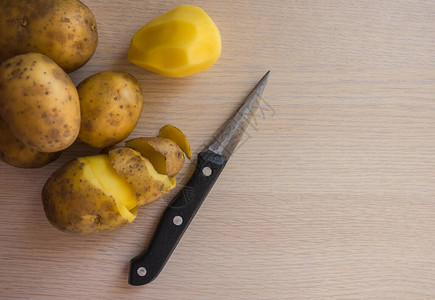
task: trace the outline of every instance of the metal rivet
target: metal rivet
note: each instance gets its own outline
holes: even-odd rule
[[[142,277],[146,275],[147,271],[145,267],[139,267],[137,270],[137,274]]]
[[[183,218],[180,216],[175,216],[173,219],[173,224],[177,226],[181,225],[183,222]]]
[[[212,173],[212,171],[210,167],[204,167],[202,170],[203,175],[207,177],[211,175]]]

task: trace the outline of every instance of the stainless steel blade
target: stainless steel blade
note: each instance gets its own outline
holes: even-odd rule
[[[204,149],[223,156],[228,160],[241,140],[252,119],[260,105],[259,101],[269,78],[270,71],[268,71],[256,85],[238,109],[228,121],[218,130],[211,143]]]

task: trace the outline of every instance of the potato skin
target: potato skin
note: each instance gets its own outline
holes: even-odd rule
[[[6,123],[0,118],[0,160],[12,166],[23,168],[39,168],[44,166],[55,160],[61,156],[61,152],[47,153],[37,151],[27,146],[15,137],[8,127]]]
[[[78,139],[83,142],[93,147],[100,148],[108,147],[124,140],[134,129],[140,116],[142,108],[143,96],[141,88],[137,80],[131,75],[127,73],[106,71],[101,73],[96,74],[86,79],[79,84],[77,88],[80,100],[81,118],[81,126]]]
[[[7,124],[14,135],[26,145],[40,152],[55,152],[63,150],[73,143],[78,134],[80,126],[80,106],[77,91],[69,76],[49,58],[39,53],[30,53],[14,57],[5,61],[0,64],[0,115]]]
[[[166,160],[166,174],[169,176],[174,176],[179,173],[183,166],[185,161],[184,155],[180,147],[173,141],[169,139],[157,137],[151,138],[145,138],[147,143],[151,145],[155,150],[161,153],[165,156]]]
[[[126,147],[118,147],[109,151],[109,156],[112,161],[113,168],[122,176],[134,187],[136,195],[138,206],[142,206],[148,204],[157,200],[168,194],[176,186],[176,182],[175,178],[159,175],[166,178],[166,183],[162,180],[158,180],[152,177],[147,166],[147,162],[152,166],[147,159],[143,157],[138,153],[131,149]]]
[[[154,137],[143,137],[127,141],[126,146],[131,148],[141,153],[140,144],[145,143],[149,145],[156,151],[160,153],[164,156],[165,160],[165,168],[167,176],[175,176],[182,168],[184,164],[185,160],[184,154],[179,146],[172,140],[166,138]],[[143,157],[147,157],[146,153],[142,153]]]
[[[42,190],[42,200],[46,216],[50,223],[57,228],[66,232],[86,234],[103,230],[114,230],[130,223],[119,212],[115,199],[89,183],[84,174],[85,163],[79,159],[75,159],[59,169],[48,179]]]
[[[96,20],[91,10],[79,1],[73,0],[0,0],[0,7],[0,57],[0,61],[8,59],[19,54],[34,52],[45,54],[52,59],[67,72],[71,72],[79,68],[87,62],[95,52],[98,42]]]
[[[181,149],[184,152],[188,159],[192,157],[190,144],[186,136],[181,130],[174,126],[169,124],[164,126],[160,129],[158,137],[167,138],[173,140]]]

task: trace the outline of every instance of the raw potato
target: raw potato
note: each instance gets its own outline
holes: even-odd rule
[[[185,160],[183,152],[175,142],[169,139],[156,137],[147,138],[143,137],[144,138],[137,138],[126,142],[126,146],[138,151],[144,157],[148,159],[159,173],[166,174],[169,176],[175,176],[183,167]]]
[[[98,42],[97,28],[95,17],[89,8],[79,1],[73,0],[1,0],[0,5],[0,61],[8,59],[19,54],[34,52],[45,54],[53,60],[67,72],[71,72],[79,68],[87,62],[95,52]]]
[[[77,91],[69,76],[49,58],[36,52],[17,56],[5,61],[0,64],[0,115],[8,125],[13,134],[26,145],[40,152],[55,152],[65,149],[73,143],[79,133],[80,123],[80,106]]]
[[[142,91],[138,82],[133,76],[127,73],[113,72],[108,71],[93,75],[80,83],[77,89],[79,94],[81,111],[81,126],[79,136],[79,140],[96,148],[102,148],[110,146],[122,141],[133,131],[141,114],[143,97]]]
[[[0,159],[6,163],[13,166],[23,168],[37,168],[42,167],[55,160],[61,155],[61,152],[49,153],[39,152],[27,146],[15,137],[9,129],[6,123],[0,118]]]
[[[138,66],[153,72],[163,75],[174,77],[182,77],[197,73],[207,69],[215,63],[221,54],[221,38],[220,33],[216,25],[206,12],[197,6],[189,5],[181,5],[159,16],[148,23],[136,32],[132,38],[128,54],[128,60]]]
[[[112,161],[113,167],[119,174],[125,177],[128,182],[132,185],[135,191],[137,199],[137,204],[140,206],[156,201],[170,192],[176,185],[176,179],[168,176],[157,173],[150,161],[142,156],[138,152],[126,147],[118,147],[109,151],[109,155]]]
[[[191,159],[191,148],[189,143],[185,135],[181,130],[174,126],[170,125],[165,125],[160,129],[158,137],[167,138],[173,140],[183,151],[186,155],[188,159]]]
[[[46,215],[51,224],[64,231],[75,233],[89,233],[104,230],[113,230],[130,223],[135,219],[137,212],[137,201],[131,185],[113,169],[111,161],[107,154],[92,156],[75,159],[58,170],[47,180],[42,192],[42,199]]]

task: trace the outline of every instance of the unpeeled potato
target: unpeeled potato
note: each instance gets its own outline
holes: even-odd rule
[[[79,68],[87,62],[95,52],[98,42],[97,26],[95,18],[91,10],[79,0],[1,0],[0,5],[0,61],[8,59],[17,55],[32,52],[41,53],[49,57],[67,72],[71,72]]]
[[[9,129],[6,123],[0,118],[0,159],[6,163],[13,166],[23,168],[37,168],[42,167],[55,160],[61,155],[61,152],[47,153],[37,151],[29,147],[16,138],[13,134]]]
[[[63,150],[72,144],[78,135],[80,127],[80,107],[77,90],[70,77],[52,60],[46,56],[38,53],[30,53],[16,56],[0,63],[0,115],[7,124],[14,135],[27,146],[41,152],[55,152]]]
[[[83,142],[93,147],[102,148],[110,146],[120,142],[126,138],[134,129],[141,113],[142,107],[143,96],[141,88],[137,80],[131,75],[127,73],[106,71],[94,75],[86,79],[79,84],[77,88],[80,100],[81,118],[81,125],[78,139]]]

